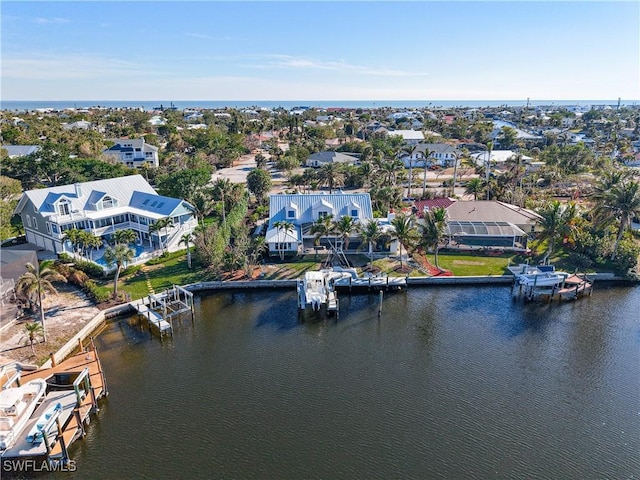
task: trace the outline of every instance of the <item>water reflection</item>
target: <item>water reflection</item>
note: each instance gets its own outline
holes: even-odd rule
[[[111,392],[107,406],[87,437],[72,453],[79,466],[76,478],[265,478],[631,478],[640,470],[639,343],[638,317],[640,289],[598,289],[590,299],[557,305],[514,302],[507,287],[413,289],[384,297],[383,312],[378,318],[378,295],[341,295],[339,318],[298,318],[295,291],[227,292],[198,299],[196,324],[185,323],[171,340],[162,343],[125,321],[113,323],[98,339]]]

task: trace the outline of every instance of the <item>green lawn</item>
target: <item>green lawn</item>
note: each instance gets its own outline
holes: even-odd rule
[[[439,267],[443,269],[449,270],[456,276],[502,275],[508,272],[507,267],[510,261],[513,257],[512,255],[492,256],[482,256],[478,254],[447,252],[442,252],[438,254],[439,262]],[[427,257],[430,263],[435,264],[434,255],[428,253]]]
[[[120,279],[119,284],[119,291],[127,291],[131,296],[132,300],[138,299],[146,296],[150,293],[147,284],[147,276],[149,280],[154,291],[158,293],[173,285],[183,285],[200,281],[204,279],[204,271],[194,262],[194,269],[188,269],[186,261],[186,254],[175,258],[170,259],[163,263],[146,267],[147,275],[145,275],[141,270],[130,276],[125,276]],[[107,288],[112,288],[113,283],[111,278],[102,283]]]

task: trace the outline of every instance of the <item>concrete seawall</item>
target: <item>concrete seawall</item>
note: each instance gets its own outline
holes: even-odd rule
[[[125,304],[120,305],[104,310],[98,314],[54,354],[55,361],[60,362],[69,356],[77,347],[79,341],[83,341],[88,338],[109,319],[121,315],[136,312],[134,305],[140,301],[136,300]],[[297,279],[289,279],[285,280],[220,281],[202,282],[185,285],[184,288],[192,292],[257,289],[292,289],[296,287]],[[500,276],[469,276],[413,277],[407,277],[407,286],[478,285],[486,285],[511,284],[515,278],[511,275],[504,275]],[[589,278],[597,282],[604,281],[626,281],[626,279],[607,273],[588,274]],[[51,360],[47,360],[40,368],[51,368]]]

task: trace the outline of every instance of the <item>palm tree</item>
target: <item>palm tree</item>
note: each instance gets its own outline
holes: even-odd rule
[[[223,178],[218,178],[214,183],[212,189],[212,193],[213,199],[221,202],[222,206],[222,216],[223,224],[227,223],[226,222],[226,213],[227,207],[226,202],[230,200],[233,189],[233,184],[229,179]]]
[[[426,198],[427,181],[427,177],[428,167],[427,165],[428,159],[431,153],[429,149],[425,149],[423,156],[424,160],[424,170],[423,175],[424,173],[423,182],[423,192],[422,196]]]
[[[602,194],[596,207],[596,216],[603,219],[603,224],[616,219],[619,223],[616,239],[610,259],[615,260],[618,248],[624,233],[631,223],[632,220],[635,215],[640,215],[640,182],[629,180],[614,185],[609,191]]]
[[[338,163],[328,163],[319,168],[318,174],[317,174],[320,185],[327,185],[331,194],[334,188],[344,185],[345,176],[342,164]]]
[[[108,247],[105,252],[104,257],[105,260],[109,266],[116,265],[114,277],[114,284],[113,297],[117,299],[117,282],[122,269],[125,265],[133,259],[134,255],[134,251],[126,245],[118,244],[114,247]]]
[[[438,257],[439,245],[443,238],[446,230],[446,223],[447,217],[445,208],[437,207],[425,212],[423,219],[424,221],[421,237],[421,244],[425,249],[432,248],[434,252],[434,260],[436,268],[440,268],[438,262]]]
[[[44,333],[43,327],[40,323],[34,322],[30,322],[25,324],[25,328],[26,334],[28,338],[33,356],[35,356],[34,342],[37,335]]]
[[[74,253],[78,253],[80,242],[81,235],[84,231],[76,228],[68,229],[64,234],[63,239],[64,242],[68,241],[71,245]]]
[[[490,200],[490,190],[489,186],[490,170],[491,155],[493,148],[493,141],[488,141],[486,145],[488,150],[486,160],[485,166],[486,187],[487,185],[486,192],[486,200]]]
[[[409,248],[413,246],[418,237],[418,233],[415,224],[415,219],[413,215],[397,215],[391,220],[391,224],[394,228],[393,238],[397,239],[399,245],[400,267],[403,268],[402,253],[403,245]]]
[[[325,215],[327,216],[320,217],[313,223],[310,229],[310,233],[314,234],[315,242],[318,246],[322,237],[326,237],[330,250],[335,249],[329,237],[335,234],[335,225],[333,221],[333,215]]]
[[[346,215],[335,222],[335,231],[340,234],[340,237],[343,242],[345,251],[349,246],[350,241],[350,237],[353,232],[357,230],[357,223],[353,217]]]
[[[58,272],[52,268],[52,261],[44,261],[37,268],[31,263],[26,264],[27,272],[20,277],[16,285],[16,291],[22,293],[32,304],[35,296],[37,298],[38,306],[40,311],[41,323],[43,331],[43,337],[45,342],[47,341],[45,323],[45,317],[43,303],[43,294],[50,293],[54,295],[58,293],[52,282],[67,282],[66,278]]]
[[[565,236],[571,233],[573,223],[576,217],[576,205],[572,202],[563,204],[556,200],[547,203],[535,211],[543,218],[540,221],[543,231],[540,236],[542,240],[548,240],[548,248],[544,259],[548,259],[552,255],[555,245],[556,240]]]
[[[479,193],[481,193],[484,188],[484,184],[483,180],[478,177],[472,179],[468,181],[465,187],[465,194],[469,195],[472,194],[474,195],[474,201],[477,200]]]
[[[135,242],[138,237],[137,233],[131,229],[127,229],[123,230],[119,230],[114,233],[113,237],[116,243],[117,244],[121,244],[128,245]]]
[[[375,219],[371,219],[364,224],[359,226],[359,232],[362,240],[362,244],[368,244],[369,265],[371,268],[373,260],[373,247],[381,237],[383,233],[380,225]]]
[[[191,268],[192,264],[191,257],[190,244],[193,238],[193,233],[189,232],[188,232],[184,234],[183,234],[180,240],[179,244],[185,243],[184,244],[186,245],[187,249],[187,260],[188,268]]]
[[[158,220],[148,228],[150,233],[160,232],[164,229],[165,237],[168,233],[168,228],[173,227],[173,220],[169,217],[165,217],[167,218],[162,218]],[[158,236],[161,248],[163,249],[163,252],[166,252],[166,244],[162,240],[160,233],[158,233]]]
[[[192,197],[190,204],[194,207],[196,216],[200,224],[204,226],[204,217],[210,214],[212,210],[213,206],[212,201],[208,192],[204,191],[199,191]]]
[[[292,222],[282,220],[274,222],[273,226],[278,230],[278,236],[280,236],[280,233],[284,232],[285,238],[296,229]],[[283,248],[279,248],[280,259],[284,261],[284,253],[285,253]],[[282,242],[285,243],[287,242]]]

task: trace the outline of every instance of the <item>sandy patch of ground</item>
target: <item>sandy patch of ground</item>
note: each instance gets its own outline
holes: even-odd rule
[[[453,262],[452,263],[456,265],[467,265],[471,266],[476,265],[482,265],[485,263],[478,261],[477,261],[457,260],[453,260]]]
[[[0,365],[14,361],[39,364],[48,358],[49,354],[57,350],[99,313],[99,309],[88,299],[84,293],[75,286],[64,284],[58,288],[58,295],[48,295],[43,301],[45,308],[45,323],[48,337],[46,345],[39,339],[40,343],[34,344],[36,355],[32,354],[24,326],[28,322],[41,319],[38,313],[23,317],[0,332]]]

